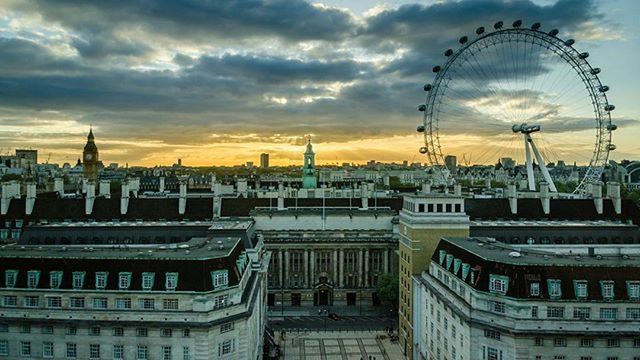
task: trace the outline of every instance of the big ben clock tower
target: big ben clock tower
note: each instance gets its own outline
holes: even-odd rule
[[[95,144],[92,130],[91,128],[87,138],[87,142],[84,148],[83,153],[83,167],[84,177],[89,180],[97,181],[98,169],[97,170],[98,158],[98,150]]]

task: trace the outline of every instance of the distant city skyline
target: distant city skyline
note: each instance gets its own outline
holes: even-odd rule
[[[455,46],[458,37],[499,20],[510,22],[521,17],[526,25],[539,21],[544,29],[559,28],[561,38],[575,37],[579,50],[590,52],[590,61],[602,69],[601,80],[611,87],[609,98],[616,107],[613,118],[620,128],[612,138],[617,147],[610,157],[615,160],[639,158],[640,106],[637,101],[640,70],[636,64],[640,49],[639,3],[633,0],[615,1],[508,1],[488,0],[455,2],[423,1],[319,1],[255,2],[231,1],[200,6],[178,2],[157,2],[151,12],[146,2],[76,4],[70,1],[47,3],[9,0],[0,5],[0,132],[0,154],[16,148],[34,148],[53,163],[77,162],[92,123],[102,162],[146,166],[174,164],[179,157],[188,166],[260,164],[260,153],[269,153],[269,166],[301,164],[306,136],[311,134],[319,165],[348,162],[363,163],[373,159],[383,162],[427,162],[418,151],[424,140],[414,129],[422,120],[415,107],[424,100],[423,84],[433,78],[430,68],[443,62],[442,51]],[[501,134],[489,131],[480,135],[471,132],[472,126],[462,125],[446,135],[449,142],[443,152],[483,163],[494,163],[502,156],[519,157],[519,153],[507,154],[487,151],[505,145]],[[559,150],[553,161],[584,163],[583,155]],[[576,133],[562,124],[553,130],[565,137],[568,145]]]

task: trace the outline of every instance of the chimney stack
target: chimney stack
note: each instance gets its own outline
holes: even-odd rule
[[[422,192],[423,194],[427,194],[431,193],[431,183],[428,181],[426,181],[422,183]]]
[[[54,180],[54,191],[57,192],[59,197],[63,197],[64,193],[64,183],[63,178],[56,177]]]
[[[454,184],[454,195],[456,196],[460,196],[462,195],[462,191],[461,184]]]
[[[32,182],[28,182],[30,183],[27,183],[27,188],[25,206],[25,213],[26,215],[30,215],[32,214],[36,199],[36,184]]]
[[[547,216],[550,212],[550,201],[549,188],[549,184],[546,182],[541,182],[540,185],[540,198],[543,210],[543,211]]]
[[[490,189],[492,188],[491,185],[491,179],[487,177],[486,179],[485,177],[485,187],[486,189]]]
[[[107,198],[111,198],[110,187],[110,181],[108,180],[100,180],[99,187],[99,196],[100,196]]]
[[[95,183],[92,181],[87,181],[86,184],[85,205],[85,214],[87,215],[91,215],[92,213],[95,200]]]
[[[278,185],[278,190],[277,209],[279,210],[283,210],[285,209],[284,202],[284,185],[280,182]]]
[[[128,211],[129,201],[129,181],[126,180],[122,182],[121,189],[121,194],[120,211],[121,215],[126,215]]]
[[[159,178],[159,190],[157,190],[161,193],[164,193],[165,189],[165,178],[166,177],[162,176],[160,177]]]
[[[596,210],[598,214],[603,214],[603,204],[602,191],[602,187],[600,183],[593,183],[591,184],[590,185],[591,190],[590,192],[593,198],[594,203]]]
[[[0,200],[1,205],[0,206],[0,214],[5,215],[7,214],[10,204],[11,199],[15,198],[19,198],[20,194],[20,184],[16,181],[9,181],[11,182],[6,182],[2,184],[2,194]]]
[[[621,214],[621,207],[620,184],[616,182],[608,182],[607,185],[607,196],[611,199],[615,211],[617,215]]]
[[[511,212],[513,214],[517,214],[518,210],[518,207],[517,192],[515,183],[511,182],[507,185],[507,195]]]
[[[187,195],[187,179],[182,177],[179,181],[179,214],[183,215],[186,211]]]
[[[362,183],[364,184],[361,184],[361,194],[362,208],[366,210],[368,209],[368,188],[366,183]]]
[[[221,210],[222,194],[221,185],[219,182],[215,181],[212,186],[214,198],[213,196],[213,217],[215,218],[219,218],[221,214]]]

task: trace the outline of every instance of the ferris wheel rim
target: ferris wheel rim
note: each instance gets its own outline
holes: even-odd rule
[[[464,35],[459,41],[461,46],[455,51],[448,49],[445,53],[447,60],[444,65],[432,68],[436,75],[433,83],[424,86],[428,94],[424,106],[419,110],[424,111],[423,122],[423,127],[425,147],[421,148],[421,152],[426,153],[430,166],[444,169],[444,158],[440,144],[439,127],[439,118],[433,119],[434,111],[439,111],[441,100],[451,79],[447,79],[446,75],[451,67],[460,57],[482,41],[498,39],[485,45],[484,48],[513,41],[544,47],[557,55],[575,71],[587,90],[592,102],[596,127],[596,143],[585,175],[579,182],[575,192],[584,192],[588,184],[599,181],[609,158],[609,152],[615,148],[611,143],[612,131],[617,128],[611,121],[611,111],[614,107],[609,104],[606,93],[608,86],[603,85],[598,76],[599,69],[593,67],[572,44],[576,43],[572,38],[565,41],[557,37],[558,31],[554,29],[549,32],[539,31],[540,23],[534,24],[531,29],[520,27],[521,23],[518,19],[512,28],[501,28],[502,22],[496,23],[494,31],[485,32],[483,27],[476,29],[477,37],[470,39]]]

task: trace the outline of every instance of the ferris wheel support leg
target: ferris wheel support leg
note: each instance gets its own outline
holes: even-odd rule
[[[531,151],[529,145],[531,139],[529,135],[525,133],[524,136],[524,140],[526,160],[527,177],[528,183],[528,188],[531,192],[536,190],[535,181],[531,156]]]
[[[533,141],[529,135],[530,143],[531,147],[534,153],[534,155],[539,165],[545,180],[548,184],[549,186],[549,190],[552,192],[557,192],[557,189],[552,179],[544,161]]]

